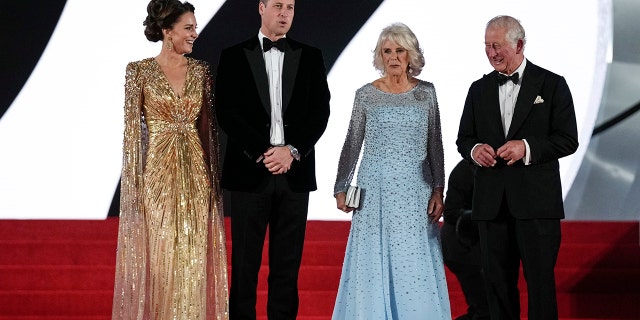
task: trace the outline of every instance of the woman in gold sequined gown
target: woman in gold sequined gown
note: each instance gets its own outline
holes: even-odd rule
[[[193,5],[175,0],[153,0],[148,4],[145,34],[150,41],[163,41],[161,52],[157,57],[129,63],[126,69],[125,96],[125,122],[119,232],[112,319],[228,319],[227,262],[220,189],[218,185],[218,162],[216,122],[212,111],[211,74],[207,63],[183,56],[192,50],[193,42],[197,37]]]

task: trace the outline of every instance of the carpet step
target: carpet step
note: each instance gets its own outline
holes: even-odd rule
[[[3,249],[0,253],[0,265],[99,265],[115,265],[117,241],[87,240],[80,241],[54,240],[0,240],[0,245]],[[342,264],[346,245],[346,238],[343,242],[331,241],[310,241],[305,244],[303,256],[303,265],[331,265]],[[268,265],[268,241],[265,241],[265,246],[263,252],[262,265]],[[227,251],[231,254],[231,245],[230,241],[227,245]]]
[[[27,266],[0,266],[0,290],[7,290],[24,291],[31,290],[35,291],[52,290],[76,290],[80,291],[95,290],[103,290],[113,288],[115,273],[115,265],[107,266],[88,266],[66,265],[50,265],[36,266],[31,265]]]
[[[586,268],[556,268],[556,284],[558,292],[573,293],[585,293],[590,294],[594,293],[611,294],[640,294],[640,269],[632,268],[605,269],[599,268],[592,269]],[[640,299],[635,301],[640,304]],[[638,313],[639,317],[640,320],[640,313]]]
[[[639,243],[631,244],[601,243],[587,244],[563,243],[560,250],[556,267],[563,267],[600,268],[633,268],[640,269],[640,247]]]
[[[111,313],[112,291],[91,291],[81,292],[59,291],[20,291],[6,292],[0,291],[0,319],[23,319],[45,317],[44,319],[98,319]],[[636,319],[640,312],[640,293],[632,294],[583,294],[558,293],[559,313],[561,318],[588,319]],[[329,318],[333,309],[336,291],[300,290],[299,317],[322,317]],[[461,293],[451,293],[452,315],[461,315],[464,311],[463,307],[464,299]],[[259,289],[256,309],[258,314],[262,315],[266,314],[266,300],[267,292]],[[526,318],[527,306],[525,293],[521,297],[522,305],[522,316]]]
[[[79,241],[57,240],[46,240],[42,241],[32,240],[14,240],[16,241],[2,240],[0,245],[3,249],[0,252],[0,265],[115,265],[116,249],[116,242],[112,240],[87,240]]]
[[[118,218],[109,218],[105,220],[0,220],[0,240],[22,240],[26,239],[41,240],[57,239],[98,240],[115,240],[114,235],[117,234],[118,224]],[[601,243],[638,244],[639,238],[638,222],[592,221],[565,221],[561,223],[563,244],[572,243]],[[307,230],[307,238],[340,241],[346,241],[351,223],[347,221],[310,221]],[[225,223],[228,231],[230,229],[230,219],[226,218]],[[230,241],[230,232],[227,232],[227,237]]]
[[[640,247],[638,243],[632,244],[598,243],[594,244],[574,243],[563,243],[561,247],[556,266],[560,268],[564,267],[571,268],[635,268],[640,269]],[[309,240],[305,242],[302,264],[306,265],[342,265],[345,253],[347,237],[341,241]],[[268,241],[265,241],[265,245],[262,255],[262,264],[267,265],[269,260],[268,257]],[[228,243],[229,254],[231,254],[231,243]]]
[[[73,241],[50,240],[46,241],[30,240],[0,240],[0,245],[3,249],[0,253],[0,265],[96,265],[113,266],[115,262],[116,242],[112,240],[95,240]],[[557,267],[584,268],[633,268],[640,269],[640,247],[636,244],[627,244],[621,245],[601,244],[563,244],[558,258]],[[305,243],[302,264],[307,265],[327,266],[332,265],[342,265],[346,243],[346,238],[343,242],[318,240],[311,240]],[[263,253],[262,264],[267,266],[268,260],[267,240]],[[231,253],[231,243],[228,243],[228,252]]]
[[[312,220],[308,221],[305,235],[307,239],[311,239],[329,241],[338,241],[346,244],[346,240],[349,234],[351,224],[350,221],[329,221]],[[230,218],[225,219],[226,236],[227,242],[231,241],[231,222]],[[267,240],[268,238],[268,228],[267,230]]]
[[[640,286],[640,269],[587,269],[565,268],[556,268],[556,274],[557,292],[570,293],[574,292],[595,293],[638,293]],[[299,288],[306,290],[338,290],[339,282],[341,271],[341,266],[309,266],[303,265],[300,270],[300,280]],[[446,274],[448,285],[449,292],[460,292],[461,289],[454,275],[446,268]],[[259,272],[258,283],[258,289],[267,289],[268,266],[263,266]],[[521,271],[519,285],[524,288],[525,284],[524,277]]]
[[[313,317],[326,317],[325,319],[329,318],[332,312],[337,292],[336,291],[306,290],[299,290],[299,297],[300,301],[298,315],[302,317],[312,316]],[[266,314],[266,308],[267,294],[266,290],[259,290],[257,293],[257,298],[256,309],[258,315]]]
[[[113,241],[118,229],[118,223],[119,219],[110,218],[105,220],[0,220],[0,241],[5,240],[61,240],[59,239],[84,241],[91,240],[106,240]]]
[[[638,222],[624,221],[571,221],[563,220],[561,224],[562,232],[562,244],[577,243],[596,244],[596,243],[616,245],[631,244],[638,245],[640,240],[639,233]]]
[[[312,240],[305,240],[302,259],[302,265],[323,266],[329,266],[342,265],[346,246],[346,238],[342,241],[334,241],[316,240],[307,236],[307,238]],[[269,241],[265,241],[263,248],[261,263],[264,266],[268,266],[269,261],[268,250]],[[227,241],[227,251],[230,258],[232,252],[231,249],[232,245],[231,241]]]
[[[114,266],[73,266],[0,266],[0,290],[14,290],[18,291],[33,290],[77,290],[81,291],[110,289],[113,285],[114,271]],[[585,269],[557,268],[556,273],[557,291],[569,293],[573,292],[596,293],[637,293],[640,286],[640,269]],[[298,287],[302,290],[337,290],[341,272],[341,266],[316,266],[302,265],[300,272],[301,281]],[[447,268],[446,272],[449,292],[460,292],[461,288],[454,276]],[[263,266],[260,271],[258,281],[258,288],[266,291],[269,267]],[[524,279],[521,273],[520,286],[525,287]]]
[[[618,293],[558,293],[557,296],[560,317],[585,318],[610,319],[639,319],[640,311],[640,292],[636,291],[634,294]],[[523,308],[522,316],[526,316],[526,294],[521,299],[521,304]]]
[[[43,291],[30,290],[26,291],[0,291],[0,315],[5,316],[59,316],[64,317],[68,316],[89,317],[102,316],[111,314],[113,295],[113,289],[108,290],[74,291],[61,291],[57,290]]]

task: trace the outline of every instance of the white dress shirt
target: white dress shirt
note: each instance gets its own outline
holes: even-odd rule
[[[519,67],[514,72],[518,72],[519,78],[518,84],[515,84],[511,81],[507,81],[502,85],[500,85],[498,89],[499,93],[500,110],[501,114],[503,128],[505,136],[506,137],[510,126],[512,121],[515,106],[517,99],[521,86],[522,77],[524,69],[526,64],[526,60],[523,60]]]
[[[273,47],[270,51],[263,52],[266,70],[269,83],[269,88],[271,108],[271,112],[270,143],[274,146],[281,146],[285,145],[284,134],[284,130],[282,110],[282,74],[284,57],[284,53]],[[260,46],[262,49],[263,37],[266,37],[260,30],[258,34]]]
[[[502,85],[498,86],[499,94],[500,109],[504,133],[506,138],[509,131],[513,116],[518,95],[521,87],[524,71],[526,66],[527,60],[523,58],[523,61],[520,65],[514,72],[518,72],[519,78],[518,84],[514,84],[512,81],[508,81]],[[527,140],[523,139],[525,146],[525,154],[523,161],[525,165],[530,165],[530,150]]]

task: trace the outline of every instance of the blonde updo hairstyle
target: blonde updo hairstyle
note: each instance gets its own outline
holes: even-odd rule
[[[186,12],[194,12],[195,10],[194,6],[187,2],[182,3],[178,0],[151,0],[147,7],[147,16],[143,23],[145,27],[144,34],[149,41],[156,42],[163,40],[162,29],[171,29],[179,18]]]
[[[383,29],[378,39],[376,47],[373,52],[373,64],[375,69],[379,71],[381,75],[385,75],[385,67],[382,55],[382,45],[388,40],[397,44],[407,50],[409,63],[407,71],[407,74],[414,77],[420,74],[425,64],[423,53],[417,38],[408,26],[402,23],[394,23]]]

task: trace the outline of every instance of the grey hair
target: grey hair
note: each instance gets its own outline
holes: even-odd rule
[[[373,66],[383,75],[385,74],[385,70],[382,55],[382,45],[388,40],[397,44],[407,50],[409,66],[408,67],[407,74],[411,76],[418,76],[421,72],[425,64],[424,55],[417,38],[408,26],[402,23],[393,23],[383,29],[378,39],[377,44],[373,52]]]
[[[521,24],[519,20],[513,17],[505,15],[501,15],[493,18],[487,24],[486,29],[493,28],[505,28],[507,31],[506,36],[506,40],[515,48],[519,39],[523,41],[523,47],[526,41],[525,31]]]

